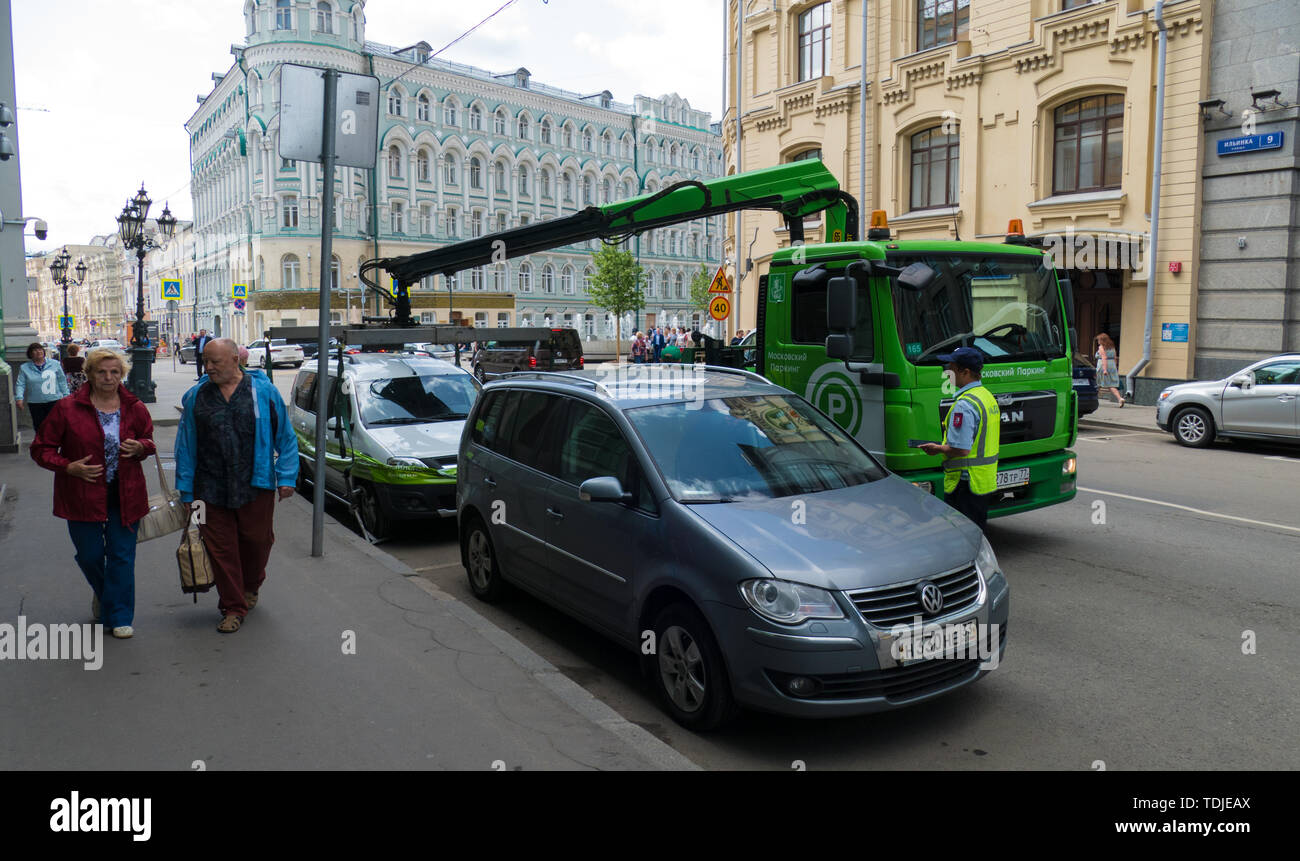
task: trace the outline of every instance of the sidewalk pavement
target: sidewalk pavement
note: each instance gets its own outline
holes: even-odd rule
[[[1107,399],[1103,399],[1097,410],[1078,419],[1079,429],[1100,430],[1121,430],[1161,432],[1155,420],[1156,410],[1155,406],[1143,406],[1130,403],[1121,409],[1118,405]]]
[[[641,728],[625,720],[504,631],[327,516],[323,558],[311,559],[311,507],[298,496],[277,505],[276,538],[259,604],[237,634],[219,634],[216,590],[199,596],[197,605],[179,590],[174,535],[138,545],[134,639],[105,638],[100,649],[102,668],[87,671],[83,660],[0,660],[0,769],[104,770],[453,769],[467,770],[692,769],[694,764]],[[65,522],[51,515],[52,474],[33,463],[24,444],[19,454],[0,454],[0,620],[3,626],[89,622],[91,592],[75,563]],[[166,428],[156,435],[162,451],[170,450],[175,431]],[[147,466],[151,488],[157,472]]]

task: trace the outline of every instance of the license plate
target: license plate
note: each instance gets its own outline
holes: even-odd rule
[[[1030,472],[1029,468],[1018,469],[999,472],[997,474],[996,488],[1000,489],[1011,488],[1029,484],[1030,480]]]
[[[941,659],[957,654],[971,654],[977,643],[977,622],[973,619],[962,623],[942,626],[943,643],[941,648],[936,638],[913,637],[910,633],[900,640],[898,646],[899,664],[906,665],[928,659]],[[924,653],[928,644],[930,652],[928,656]]]

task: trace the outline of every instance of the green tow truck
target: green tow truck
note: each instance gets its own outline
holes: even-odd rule
[[[976,346],[987,356],[982,379],[1002,407],[998,497],[989,508],[991,518],[1067,501],[1075,496],[1077,399],[1073,388],[1070,357],[1072,303],[1047,254],[1028,243],[1014,220],[1004,243],[892,239],[883,212],[876,211],[866,239],[858,237],[858,205],[820,161],[808,160],[706,181],[686,181],[650,194],[411,255],[367,261],[361,276],[375,288],[367,273],[382,268],[392,277],[398,316],[409,311],[408,287],[431,273],[445,275],[596,238],[615,244],[643,231],[743,209],[775,210],[784,217],[792,244],[774,254],[768,273],[760,278],[756,346],[756,372],[804,396],[853,435],[892,470],[942,498],[940,459],[909,447],[909,440],[937,440],[956,389],[937,356],[959,346]],[[803,218],[823,212],[829,243],[804,244]]]

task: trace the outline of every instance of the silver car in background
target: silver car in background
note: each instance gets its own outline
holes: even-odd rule
[[[1190,382],[1171,386],[1162,391],[1157,402],[1156,422],[1161,431],[1170,431],[1179,443],[1192,447],[1208,447],[1219,437],[1300,443],[1300,353],[1277,355],[1257,362],[1224,379],[1211,382]]]

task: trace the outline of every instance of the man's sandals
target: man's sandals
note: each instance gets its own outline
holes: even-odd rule
[[[235,614],[226,614],[217,626],[217,630],[222,633],[232,633],[238,631],[242,624],[243,618]]]

